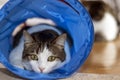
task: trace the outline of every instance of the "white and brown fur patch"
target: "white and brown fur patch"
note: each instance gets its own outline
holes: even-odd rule
[[[92,1],[82,0],[82,4],[83,3],[90,14],[92,18],[94,26],[95,32],[95,40],[98,41],[111,41],[117,38],[119,32],[118,21],[117,17],[117,13],[113,12],[112,8],[103,1],[99,1],[99,0]]]

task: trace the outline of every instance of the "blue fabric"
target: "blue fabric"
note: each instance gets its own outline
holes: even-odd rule
[[[82,66],[83,62],[84,63],[88,56],[91,50],[93,44],[94,38],[94,34],[93,25],[90,17],[89,16],[89,15],[81,3],[80,3],[76,0],[63,0],[66,2],[64,3],[59,0],[9,0],[0,11],[0,61],[7,69],[16,74],[24,78],[35,80],[51,80],[69,77],[71,75]],[[19,24],[23,22],[27,19],[34,17],[39,17],[52,19],[59,27],[60,28],[65,31],[69,34],[72,40],[73,44],[71,48],[70,49],[71,59],[69,63],[67,64],[62,68],[57,70],[52,73],[48,74],[42,74],[28,71],[22,70],[12,66],[9,62],[8,59],[9,53],[11,49],[11,34],[15,27]]]

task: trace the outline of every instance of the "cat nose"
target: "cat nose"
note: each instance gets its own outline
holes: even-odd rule
[[[45,68],[41,67],[39,68],[42,73]]]

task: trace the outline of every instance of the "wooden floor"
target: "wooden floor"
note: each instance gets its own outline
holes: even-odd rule
[[[117,40],[110,42],[95,42],[94,47],[93,45],[93,49],[90,55],[86,61],[85,63],[80,70],[80,72],[85,73],[92,73],[107,74],[105,73],[110,74],[120,74],[120,36]]]

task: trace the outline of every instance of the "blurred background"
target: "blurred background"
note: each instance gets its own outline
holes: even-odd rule
[[[79,71],[80,72],[85,73],[89,73],[106,74],[120,74],[120,0],[80,0],[82,4],[83,4],[90,14],[93,21],[95,32],[95,42],[92,51],[90,55],[83,66],[82,67]]]

